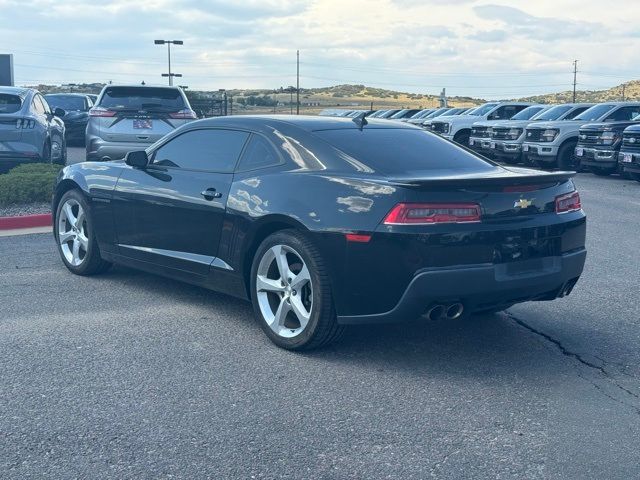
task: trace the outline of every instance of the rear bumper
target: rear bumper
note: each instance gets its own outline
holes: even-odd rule
[[[145,143],[141,142],[124,142],[122,143],[108,142],[99,137],[90,136],[86,138],[87,153],[86,151],[87,161],[100,161],[106,157],[107,157],[111,160],[123,159],[129,151],[144,150],[154,142]]]
[[[580,249],[563,255],[509,263],[470,265],[452,268],[433,268],[417,273],[394,308],[387,312],[363,315],[338,316],[338,322],[342,324],[393,323],[414,319],[425,313],[428,308],[437,303],[461,302],[468,312],[487,310],[495,308],[507,308],[514,304],[528,301],[551,300],[568,294],[582,273],[586,257],[586,249]]]

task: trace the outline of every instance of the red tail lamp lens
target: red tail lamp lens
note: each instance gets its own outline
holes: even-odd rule
[[[426,203],[401,203],[396,205],[386,217],[383,223],[388,225],[411,224],[461,223],[480,222],[481,218],[480,206],[472,203],[440,204]]]
[[[572,192],[572,193],[556,197],[555,201],[556,207],[556,213],[566,213],[574,211],[577,211],[581,209],[581,202],[579,194],[577,191]]]

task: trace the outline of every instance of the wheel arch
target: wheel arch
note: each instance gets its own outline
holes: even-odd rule
[[[77,190],[86,197],[85,193],[81,186],[75,181],[69,178],[65,178],[58,183],[55,189],[52,201],[52,213],[55,217],[59,203],[63,195],[69,191],[75,189]]]
[[[558,152],[569,143],[575,143],[577,144],[579,140],[579,138],[576,134],[576,136],[571,136],[563,140],[559,147],[558,148]]]
[[[303,232],[309,232],[308,228],[299,221],[291,217],[280,214],[272,214],[264,217],[259,220],[247,237],[244,244],[241,269],[244,282],[247,293],[250,294],[250,278],[253,259],[258,248],[263,241],[269,236],[279,231],[283,230],[292,229]]]

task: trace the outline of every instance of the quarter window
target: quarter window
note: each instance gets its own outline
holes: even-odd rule
[[[266,139],[259,135],[254,134],[249,141],[240,161],[237,168],[238,171],[245,171],[268,167],[279,164],[280,160],[273,148]]]
[[[626,106],[628,107],[623,107],[616,110],[607,116],[606,121],[627,121],[632,119],[636,117],[640,114],[640,108],[637,106]]]
[[[157,165],[187,169],[202,170],[225,173],[233,172],[235,166],[249,135],[247,132],[216,129],[200,129],[186,132],[174,138],[155,151],[153,163]]]

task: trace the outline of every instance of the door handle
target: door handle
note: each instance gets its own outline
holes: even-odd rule
[[[206,200],[210,201],[217,198],[221,198],[222,197],[222,193],[217,192],[215,188],[207,188],[207,189],[201,192],[201,194],[205,199]]]

